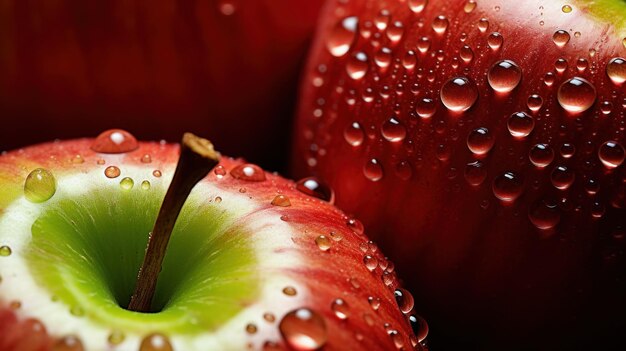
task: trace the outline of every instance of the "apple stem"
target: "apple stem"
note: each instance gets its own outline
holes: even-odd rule
[[[149,238],[144,259],[138,274],[136,287],[129,304],[128,310],[139,312],[150,312],[153,297],[156,291],[157,281],[169,241],[177,219],[184,204],[194,186],[208,174],[219,162],[219,153],[215,151],[212,144],[207,140],[196,136],[190,133],[185,133],[182,138],[180,155],[174,175],[161,206],[159,213]]]

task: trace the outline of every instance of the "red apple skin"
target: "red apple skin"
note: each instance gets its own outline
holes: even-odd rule
[[[8,0],[0,6],[0,117],[3,126],[0,131],[0,150],[8,150],[58,138],[71,138],[94,135],[105,129],[116,127],[137,131],[138,136],[152,140],[163,138],[174,141],[185,131],[190,130],[211,137],[229,154],[246,155],[249,159],[275,168],[288,156],[284,152],[296,95],[297,80],[322,0],[269,0],[149,1],[84,1],[65,0],[42,4],[38,2]],[[263,151],[255,145],[264,145]]]
[[[329,338],[323,350],[398,350],[394,342],[402,343],[404,349],[428,350],[419,343],[413,349],[411,342],[416,340],[408,319],[408,314],[401,313],[393,293],[401,285],[395,274],[393,263],[387,261],[382,252],[360,231],[347,225],[348,217],[330,203],[303,193],[295,188],[297,184],[274,173],[264,172],[266,180],[257,182],[236,179],[231,172],[237,166],[245,164],[245,160],[222,157],[220,163],[202,182],[212,182],[223,191],[224,202],[230,194],[240,195],[243,191],[252,199],[264,205],[259,212],[279,216],[293,226],[295,233],[288,242],[281,243],[274,254],[279,255],[295,250],[305,258],[305,262],[291,264],[288,269],[275,273],[288,275],[310,290],[309,298],[302,307],[307,307],[319,313],[326,323]],[[179,145],[154,142],[139,142],[135,151],[119,154],[107,154],[97,153],[90,149],[95,139],[78,139],[42,144],[0,155],[0,214],[7,204],[23,196],[24,180],[31,170],[42,167],[59,177],[67,173],[87,172],[100,168],[103,173],[107,167],[114,165],[120,168],[122,176],[108,181],[119,182],[128,166],[144,167],[150,170],[160,170],[163,178],[173,173],[179,153]],[[18,308],[0,297],[0,351],[46,351],[63,336],[46,334],[45,327],[43,331],[30,328],[25,320],[28,307],[26,303]],[[256,351],[266,341],[275,342],[277,349],[291,350],[281,338],[277,328],[282,316],[277,314],[275,324],[264,322],[256,333],[247,336]],[[337,297],[348,303],[347,320],[339,319],[330,306]],[[331,241],[331,248],[327,251],[320,250],[315,240],[320,235],[326,235]],[[365,254],[378,258],[379,266],[372,272],[364,265]],[[286,196],[292,204],[288,207],[273,206],[272,202],[278,194]],[[280,310],[285,301],[277,298],[273,306],[267,306],[267,311]],[[368,297],[380,298],[380,308],[374,309],[370,304]],[[389,336],[392,329],[398,332],[397,340]],[[151,162],[146,164],[144,155],[150,155]],[[80,155],[83,162],[76,162],[76,155]],[[331,231],[339,240],[331,239]],[[390,279],[385,283],[383,277]]]
[[[422,13],[413,13],[408,6],[412,1],[378,1],[358,0],[347,3],[331,2],[325,7],[302,85],[294,145],[293,172],[299,176],[317,175],[335,190],[339,207],[363,220],[371,234],[395,262],[431,325],[430,344],[434,349],[570,349],[622,347],[626,344],[626,304],[624,247],[626,174],[624,165],[609,170],[598,158],[599,147],[610,139],[626,147],[624,132],[626,97],[624,85],[611,82],[606,71],[608,60],[626,56],[623,3],[612,2],[613,10],[574,1],[527,1],[479,0],[472,11],[472,1],[429,1]],[[561,83],[577,75],[595,85],[596,97],[588,111],[576,116],[565,111],[556,97]],[[452,113],[442,104],[440,90],[448,78],[467,76],[479,97],[465,113]],[[496,94],[486,78],[491,67],[499,60],[513,60],[522,70],[521,82],[510,93]],[[358,35],[348,54],[334,58],[326,46],[335,38],[336,25],[347,16],[358,16]],[[508,170],[522,179],[521,196],[507,205],[494,196],[494,180]],[[485,127],[496,142],[487,154],[479,158],[468,149],[468,134],[476,128]],[[527,112],[536,124],[529,136],[514,138],[508,130],[507,119],[515,112]],[[543,170],[532,165],[528,153],[536,143],[549,143],[555,159]],[[534,205],[543,200],[558,202],[555,210],[543,209],[553,228],[540,231],[528,218],[539,216]],[[558,166],[566,166],[576,178],[567,190],[557,190],[550,179]],[[482,161],[485,180],[479,185],[470,185],[464,173],[469,162]],[[431,97],[437,110],[430,119],[417,116],[417,101]],[[352,79],[348,73],[361,70],[353,56],[360,51],[366,55],[368,71],[362,79]],[[384,137],[383,124],[392,116],[402,125],[399,132],[387,131],[387,136],[404,140],[393,142]],[[569,32],[570,41],[561,48],[551,38],[558,29]],[[540,94],[544,105],[533,113],[526,103],[530,94]],[[356,121],[361,127],[362,144],[357,131],[348,142],[343,133]],[[494,50],[487,43],[492,32],[500,32],[504,42]],[[402,39],[393,43],[394,29],[396,20],[403,25]],[[474,59],[466,63],[461,52],[464,45],[471,47]],[[376,61],[386,62],[382,47],[389,48],[391,59],[386,71]],[[413,69],[404,56],[412,49],[418,61]],[[449,27],[439,35],[432,27],[443,28],[438,16],[445,16]],[[419,51],[421,37],[429,38],[430,46],[425,54]],[[382,168],[382,179],[373,182],[379,175],[376,166],[364,167],[375,158]],[[567,68],[559,73],[555,64],[560,57],[567,61]],[[484,33],[478,28],[482,17],[490,24]],[[577,69],[578,58],[586,59],[589,68]],[[555,75],[551,87],[544,82],[547,72]],[[605,20],[592,15],[606,9]],[[564,142],[576,147],[571,157]],[[387,9],[390,19],[379,13]]]

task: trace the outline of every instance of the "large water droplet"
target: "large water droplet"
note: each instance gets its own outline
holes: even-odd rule
[[[290,207],[291,205],[290,199],[285,195],[276,195],[272,201],[271,200],[271,204],[274,206],[283,207]]]
[[[527,105],[530,110],[534,112],[536,112],[540,110],[543,104],[543,100],[540,95],[536,94],[532,94],[528,97],[527,101]]]
[[[383,177],[383,170],[382,166],[378,160],[376,159],[369,159],[371,160],[367,161],[365,165],[363,170],[365,177],[371,181],[375,182],[381,180]]]
[[[563,108],[569,112],[577,114],[577,113],[581,113],[589,109],[594,103],[596,99],[596,89],[590,82],[583,78],[578,77],[574,77],[562,83],[558,90],[557,97],[559,103]]]
[[[57,340],[54,344],[52,348],[53,351],[84,351],[84,348],[82,342],[78,337],[71,335],[65,336]],[[143,348],[139,351],[145,351]],[[152,351],[151,349],[147,351]]]
[[[120,188],[123,190],[131,190],[134,186],[134,181],[132,178],[128,177],[124,177],[120,182]]]
[[[334,192],[331,188],[316,177],[308,177],[300,180],[296,183],[296,189],[301,192],[305,194],[328,202],[333,203],[334,199]]]
[[[406,314],[410,313],[414,306],[414,298],[410,292],[402,288],[397,288],[394,292],[394,296],[398,305],[402,313]]]
[[[331,304],[331,308],[337,318],[344,320],[348,318],[349,314],[349,306],[346,301],[340,298],[336,298]]]
[[[496,197],[500,200],[506,202],[511,202],[518,198],[522,192],[523,188],[523,183],[520,177],[516,173],[508,171],[496,177],[493,182],[492,187],[493,192]]]
[[[528,217],[532,224],[539,229],[543,230],[547,230],[555,227],[559,222],[561,217],[557,202],[555,202],[544,200],[540,200],[535,203],[529,208],[529,212]]]
[[[350,218],[346,221],[346,225],[350,228],[356,233],[360,235],[363,235],[364,231],[364,227],[362,223],[362,222],[355,218]]]
[[[392,50],[386,47],[382,47],[374,56],[374,60],[377,66],[381,68],[386,68],[391,64],[392,60]]]
[[[7,257],[11,255],[12,253],[12,248],[6,245],[2,245],[1,247],[0,245],[0,257]]]
[[[279,327],[280,332],[287,344],[292,348],[296,350],[317,350],[321,348],[326,344],[328,337],[326,324],[322,316],[310,309],[306,308],[300,308],[287,313],[280,322]]]
[[[536,144],[530,149],[529,154],[529,158],[531,162],[534,165],[539,168],[543,168],[549,165],[554,159],[555,154],[553,149],[549,145],[545,144]]]
[[[421,13],[424,9],[428,2],[428,0],[407,0],[410,9],[415,13]]]
[[[169,340],[165,335],[158,333],[153,333],[143,338],[140,347],[139,351],[173,351],[173,348]]]
[[[555,44],[559,47],[563,47],[568,43],[570,39],[570,35],[567,31],[561,30],[557,30],[553,35],[552,39]]]
[[[390,41],[395,43],[401,40],[402,37],[404,33],[404,27],[401,21],[394,21],[387,29],[386,34]]]
[[[435,114],[437,105],[433,99],[427,98],[422,98],[417,102],[416,107],[416,113],[417,113],[419,117],[426,119],[431,117]]]
[[[427,336],[429,331],[429,327],[427,323],[421,316],[415,315],[411,315],[408,319],[414,334],[417,339],[419,343],[423,342]]]
[[[619,57],[617,57],[612,59],[607,63],[606,72],[609,77],[616,85],[620,85],[626,82],[626,59]]]
[[[243,164],[237,166],[230,171],[231,176],[237,179],[247,181],[258,182],[266,180],[265,172],[258,166],[253,164]]]
[[[326,236],[324,235],[320,235],[315,238],[315,242],[318,248],[322,251],[327,251],[331,249],[332,243],[330,239]]]
[[[348,125],[344,131],[344,138],[347,143],[355,147],[361,145],[364,139],[364,133],[359,123],[358,122],[354,122]]]
[[[483,183],[486,178],[487,173],[482,162],[478,161],[473,161],[475,162],[468,163],[465,170],[464,175],[466,180],[469,184],[473,186],[477,186]]]
[[[574,171],[569,168],[565,166],[561,165],[562,166],[556,166],[551,175],[551,179],[552,183],[557,189],[564,190],[568,189],[573,183],[575,179],[575,175]]]
[[[531,133],[534,128],[535,123],[533,118],[525,112],[518,112],[512,114],[509,118],[507,122],[507,126],[509,131],[512,136],[521,138],[527,136]]]
[[[619,143],[615,141],[607,141],[601,145],[598,151],[598,156],[600,160],[604,165],[606,167],[610,169],[618,167],[622,164],[625,158],[625,150],[623,146]]]
[[[487,43],[489,47],[493,50],[498,50],[502,45],[504,40],[503,36],[500,33],[496,32],[492,32],[487,39]]]
[[[326,46],[332,56],[340,57],[346,54],[350,49],[354,43],[357,36],[358,22],[358,18],[355,16],[351,16],[342,19],[337,23],[328,36]]]
[[[486,127],[481,127],[475,129],[469,133],[467,140],[467,145],[471,152],[477,155],[483,155],[489,152],[492,148],[496,140]]]
[[[122,153],[126,153],[135,150],[139,147],[139,144],[134,136],[128,132],[120,129],[111,129],[100,134],[93,142],[91,146],[92,150],[99,153],[115,154]]]
[[[517,87],[521,80],[522,76],[522,72],[519,66],[511,60],[503,60],[495,63],[488,72],[488,81],[491,87],[496,91],[502,93],[506,93],[510,92]]]
[[[399,142],[404,140],[406,136],[406,129],[398,120],[392,117],[383,123],[381,129],[381,133],[384,138],[388,141],[393,142]]]
[[[369,68],[368,59],[367,55],[363,52],[358,52],[351,56],[346,65],[346,72],[348,73],[349,77],[355,80],[359,80],[365,76]]]
[[[41,168],[37,168],[31,172],[27,177],[24,184],[24,194],[26,199],[34,203],[41,203],[50,199],[56,193],[56,179],[48,170]]]
[[[448,20],[445,16],[441,15],[439,15],[433,20],[432,27],[435,32],[439,34],[444,34],[447,29],[449,25],[449,21]]]
[[[465,111],[472,107],[478,97],[478,92],[474,84],[466,77],[456,77],[447,81],[442,87],[440,93],[441,101],[450,111],[459,112]]]

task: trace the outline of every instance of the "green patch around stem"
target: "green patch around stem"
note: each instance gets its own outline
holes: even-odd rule
[[[159,278],[152,313],[137,313],[125,309],[135,286],[137,274],[143,258],[149,232],[153,226],[164,192],[156,188],[146,191],[136,188],[131,191],[104,189],[74,198],[63,199],[49,206],[32,225],[32,238],[26,258],[33,275],[42,286],[74,313],[111,328],[133,331],[166,329],[171,332],[190,334],[213,330],[224,324],[259,294],[259,278],[254,273],[257,259],[245,229],[239,225],[233,225],[234,217],[222,207],[191,197],[183,209],[174,230]]]

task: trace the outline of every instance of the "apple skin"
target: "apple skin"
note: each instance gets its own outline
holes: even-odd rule
[[[285,162],[288,139],[282,137],[288,132],[295,103],[297,81],[322,0],[269,0],[152,1],[148,3],[118,0],[88,2],[63,0],[43,5],[36,2],[5,1],[0,9],[0,111],[3,127],[0,131],[0,151],[8,150],[59,138],[63,139],[94,135],[105,129],[116,127],[137,131],[138,136],[149,140],[166,139],[174,142],[187,129],[208,136],[230,154],[247,156],[250,160],[275,169]],[[251,145],[265,145],[263,151]]]
[[[274,312],[277,322],[269,323],[258,315],[258,332],[246,334],[246,324],[227,327],[235,330],[222,349],[233,349],[233,343],[239,343],[239,349],[245,349],[248,342],[257,350],[268,340],[276,343],[277,349],[288,349],[278,330],[278,324],[284,313],[299,307],[309,307],[325,319],[328,340],[323,350],[358,350],[367,345],[368,350],[395,350],[398,342],[411,349],[411,340],[416,340],[407,314],[401,312],[393,292],[400,286],[392,265],[363,233],[362,228],[347,225],[348,217],[330,203],[296,190],[296,183],[271,173],[262,173],[267,179],[254,182],[235,178],[230,171],[246,162],[222,156],[220,163],[195,189],[214,186],[219,189],[221,206],[235,197],[243,197],[259,205],[258,209],[236,221],[243,224],[249,218],[266,218],[270,216],[290,227],[290,236],[275,235],[259,239],[274,246],[271,259],[280,264],[282,268],[272,268],[271,274],[295,281],[299,291],[296,296],[286,299],[279,289],[273,298],[265,301],[262,311]],[[24,180],[32,169],[45,168],[59,180],[70,175],[81,175],[103,187],[112,186],[119,190],[118,182],[134,167],[147,175],[159,169],[163,177],[151,178],[154,188],[161,182],[169,182],[178,158],[179,145],[153,142],[129,143],[139,147],[132,152],[112,154],[97,153],[90,149],[95,139],[78,139],[69,141],[47,143],[3,154],[0,158],[0,219],[10,211],[10,204],[24,200]],[[61,320],[53,325],[32,324],[38,315],[29,299],[23,301],[17,309],[7,297],[7,292],[11,290],[11,282],[4,276],[4,281],[0,283],[0,350],[48,350],[64,336],[57,333],[70,322]],[[332,301],[340,297],[348,304],[347,319],[338,318],[331,307]],[[121,176],[109,180],[103,173],[110,165],[116,165],[121,171]],[[292,204],[288,207],[276,206],[271,203],[278,194],[286,196]],[[364,263],[365,255],[375,256],[380,264],[371,272]],[[315,239],[321,235],[327,235],[331,246],[327,251],[321,250]],[[380,298],[380,306],[375,310],[367,299],[371,296]],[[7,242],[7,233],[0,233],[0,246]],[[87,328],[87,324],[80,324],[72,334]],[[300,263],[291,257],[303,257]],[[391,330],[397,331],[397,336],[391,336]],[[59,187],[54,196],[61,196]],[[145,155],[151,155],[147,164]],[[415,349],[423,349],[419,343]],[[0,258],[6,260],[12,256]]]
[[[597,156],[603,143],[613,140],[626,147],[624,132],[626,97],[623,83],[613,82],[607,75],[607,62],[626,55],[624,2],[547,1],[465,0],[448,1],[430,0],[421,13],[413,13],[409,7],[426,1],[375,1],[359,0],[344,4],[332,2],[325,7],[302,84],[291,169],[297,176],[316,175],[336,190],[337,206],[363,220],[372,236],[397,264],[398,270],[414,293],[431,326],[430,345],[435,349],[570,349],[622,347],[626,344],[626,302],[624,246],[626,174],[624,164],[616,168],[604,167]],[[557,95],[561,84],[572,77],[583,77],[595,87],[596,95],[589,110],[579,114],[568,113],[560,104]],[[478,100],[465,112],[453,113],[441,102],[441,90],[445,82],[454,77],[468,77]],[[521,68],[521,82],[509,93],[496,93],[488,81],[488,71],[499,60],[511,60]],[[494,180],[509,170],[521,179],[519,199],[505,203],[494,196]],[[478,127],[488,128],[494,145],[484,156],[475,155],[468,147],[468,135]],[[528,137],[513,137],[506,124],[510,115],[523,111],[534,119],[534,128]],[[528,158],[532,146],[547,142],[555,156],[545,168],[535,167]],[[341,20],[354,15],[358,21],[357,35],[349,50],[338,45],[350,43],[350,28],[341,30]],[[559,29],[569,32],[569,42],[560,48],[552,38]],[[529,95],[538,94],[544,102],[537,112],[528,109]],[[480,161],[482,171],[465,173],[469,163]],[[553,186],[567,183],[573,173],[575,182],[563,191]],[[402,127],[395,128],[387,121],[393,116]],[[334,57],[328,48],[334,48],[344,56]],[[431,105],[420,103],[425,97],[435,100]],[[367,62],[363,64],[355,55],[360,52]],[[456,95],[472,99],[471,92]],[[355,121],[361,131],[349,129]],[[561,177],[559,166],[569,170]],[[526,127],[513,124],[513,131]],[[488,39],[494,31],[502,35]]]

